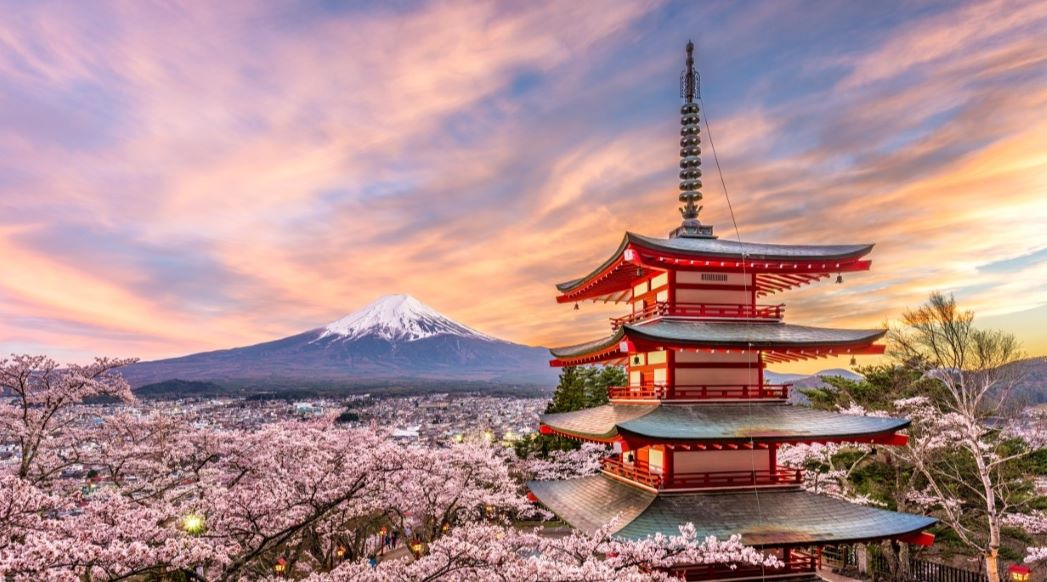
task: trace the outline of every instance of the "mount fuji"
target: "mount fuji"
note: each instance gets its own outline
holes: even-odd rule
[[[548,366],[549,354],[545,348],[521,345],[496,338],[452,320],[408,295],[392,295],[382,297],[357,311],[324,326],[281,339],[244,347],[201,353],[170,359],[138,363],[124,369],[124,376],[135,387],[172,380],[213,382],[220,385],[246,387],[257,386],[284,388],[354,386],[404,386],[422,383],[447,385],[457,382],[497,386],[524,385],[550,387],[555,384],[556,372]]]

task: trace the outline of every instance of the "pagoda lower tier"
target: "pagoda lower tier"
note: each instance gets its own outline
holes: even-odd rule
[[[614,536],[629,539],[642,539],[654,534],[679,535],[681,524],[693,523],[700,537],[713,536],[724,539],[738,533],[746,544],[761,547],[817,546],[898,538],[916,541],[920,531],[934,525],[937,519],[874,508],[804,491],[799,488],[743,490],[669,494],[649,492],[603,474],[560,481],[532,481],[527,485],[538,500],[574,528],[591,532],[612,523]]]

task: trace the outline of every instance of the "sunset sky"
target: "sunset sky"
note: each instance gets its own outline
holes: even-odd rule
[[[584,304],[579,312],[554,302],[554,283],[584,274],[612,253],[626,230],[663,237],[676,224],[680,71],[688,38],[695,41],[705,109],[743,239],[786,243],[875,243],[872,271],[778,295],[792,323],[857,327],[882,325],[936,290],[950,291],[985,324],[1014,331],[1032,356],[1047,350],[1047,2],[1025,2],[340,2],[204,2],[177,8],[170,3],[4,2],[0,31],[0,352],[46,353],[64,361],[82,361],[96,354],[150,359],[255,343],[321,326],[386,293],[408,293],[463,323],[514,342],[559,346],[607,334],[607,316],[622,309]],[[710,151],[705,147],[705,221],[733,238],[730,215]],[[797,368],[815,370],[842,364],[822,359]]]

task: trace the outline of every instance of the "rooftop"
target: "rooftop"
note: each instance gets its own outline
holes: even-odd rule
[[[695,525],[700,537],[712,535],[722,539],[740,533],[744,543],[759,546],[832,544],[897,537],[931,527],[937,520],[926,517],[867,507],[797,489],[673,494],[656,494],[622,483],[604,474],[562,481],[531,481],[528,486],[539,500],[560,517],[578,529],[590,532],[609,523],[620,514],[614,534],[623,538],[640,539],[654,534],[679,535],[679,526],[689,522]]]
[[[555,431],[580,438],[595,440],[609,440],[619,436],[697,442],[729,443],[734,442],[793,442],[861,439],[892,434],[909,426],[909,419],[848,415],[773,402],[753,403],[636,405],[630,404],[610,404],[578,411],[540,415],[541,422]]]
[[[867,269],[869,264],[858,260],[872,251],[874,244],[820,245],[795,245],[742,242],[712,238],[655,238],[627,232],[614,254],[589,274],[557,285],[559,292],[572,296],[583,291],[586,286],[597,283],[597,279],[604,279],[599,286],[601,294],[619,287],[628,288],[635,277],[622,268],[626,262],[635,269],[665,269],[655,264],[659,258],[685,259],[690,266],[692,261],[713,261],[712,268],[727,267],[739,268],[740,264],[722,265],[721,261],[743,261],[747,270],[754,273],[766,272],[773,273],[783,272],[783,263],[789,264],[784,272],[798,272],[792,269],[802,262],[805,266],[801,271],[814,274]],[[630,248],[637,254],[625,256]]]
[[[782,350],[812,348],[858,348],[870,345],[886,333],[883,329],[857,330],[801,326],[772,321],[748,322],[703,321],[666,318],[639,324],[625,324],[608,337],[580,344],[551,349],[552,356],[561,359],[567,359],[593,356],[607,352],[617,352],[623,339],[648,344],[647,348],[652,349],[669,346],[723,348],[741,348],[763,350],[773,349]],[[609,357],[622,354],[608,353]]]

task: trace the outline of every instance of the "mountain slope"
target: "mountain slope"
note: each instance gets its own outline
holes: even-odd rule
[[[135,386],[177,379],[289,387],[322,384],[355,385],[395,382],[483,382],[495,384],[531,384],[552,386],[557,373],[548,366],[549,353],[543,348],[526,346],[498,339],[451,320],[409,295],[384,296],[359,310],[325,326],[285,338],[244,347],[195,354],[177,358],[136,364],[127,368],[124,375]]]

